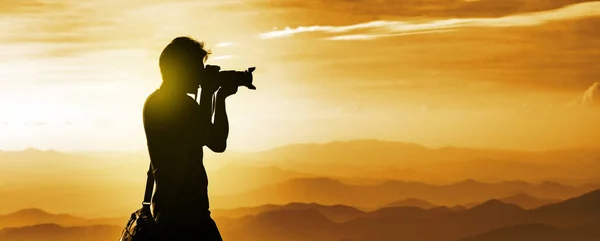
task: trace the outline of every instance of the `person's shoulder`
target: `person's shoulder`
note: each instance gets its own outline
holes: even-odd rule
[[[161,93],[160,88],[147,97],[144,106],[144,112],[152,111],[153,112],[159,111],[164,112],[172,112],[172,114],[176,114],[179,111],[185,111],[198,106],[197,102],[191,97],[187,95],[174,95],[167,93]]]
[[[144,109],[149,108],[150,108],[153,106],[157,105],[158,102],[161,102],[161,96],[159,91],[157,90],[156,90],[147,97],[144,103]]]

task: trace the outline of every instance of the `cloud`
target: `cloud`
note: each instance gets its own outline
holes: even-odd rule
[[[236,6],[230,6],[230,8],[246,8],[253,7],[261,9],[299,11],[303,12],[305,17],[312,17],[311,13],[327,13],[327,15],[321,15],[321,19],[325,19],[332,14],[345,13],[350,18],[358,16],[356,15],[371,16],[377,18],[384,16],[407,17],[448,18],[499,17],[518,14],[552,10],[573,4],[593,1],[577,0],[505,0],[501,1],[493,0],[470,1],[460,0],[439,0],[417,1],[379,0],[330,0],[316,1],[294,0],[252,0],[247,4]]]
[[[596,80],[600,79],[600,40],[599,18],[586,18],[564,21],[558,21],[533,27],[481,28],[448,29],[445,33],[409,34],[403,37],[391,37],[380,34],[368,34],[353,33],[320,35],[312,34],[301,34],[297,37],[283,38],[279,41],[262,41],[271,44],[282,44],[286,49],[270,48],[270,59],[282,62],[302,62],[302,68],[314,70],[314,76],[303,79],[315,79],[313,84],[332,83],[327,88],[340,88],[337,81],[345,81],[344,90],[364,92],[364,86],[353,86],[353,82],[368,84],[370,88],[395,94],[399,91],[409,90],[424,93],[431,90],[443,90],[441,94],[447,93],[464,92],[465,86],[473,85],[485,93],[489,91],[526,92],[545,92],[564,94],[560,103],[577,98]],[[314,37],[342,39],[348,37],[354,41],[320,41]],[[412,82],[415,86],[394,85],[397,80]],[[439,82],[445,83],[442,89]],[[325,77],[330,81],[322,81]]]
[[[363,34],[343,35],[324,38],[327,40],[372,40],[380,38],[388,37],[403,36],[419,34],[420,34],[440,33],[454,31],[452,30],[433,30],[429,31],[420,31],[404,33],[379,34]]]
[[[49,124],[48,122],[39,121],[37,122],[29,122],[25,123],[26,125],[31,126],[45,126]]]
[[[221,42],[219,43],[218,43],[214,46],[219,47],[227,47],[232,46],[235,44],[231,42]]]
[[[130,19],[124,20],[125,8],[116,5],[112,8],[108,8],[106,2],[72,1],[37,1],[33,0],[21,1],[9,0],[3,1],[4,6],[0,8],[0,28],[2,32],[0,36],[0,41],[10,49],[8,53],[15,53],[14,57],[22,58],[35,57],[72,57],[89,51],[122,48],[140,48],[140,39],[147,39],[151,37],[148,26],[138,25]],[[9,56],[1,60],[10,60],[14,56]]]
[[[9,45],[11,49],[20,48],[27,48],[36,44],[36,53],[31,50],[21,50],[21,56],[26,55],[37,57],[72,57],[81,53],[90,51],[112,49],[157,49],[161,48],[176,35],[193,35],[199,29],[210,33],[223,26],[215,26],[207,21],[201,21],[203,13],[211,11],[218,6],[232,1],[218,0],[197,1],[187,0],[166,1],[160,0],[103,1],[99,0],[83,1],[61,0],[46,1],[42,0],[2,0],[0,4],[0,41],[5,45]]]
[[[425,21],[427,22],[417,22],[386,20],[380,20],[344,26],[301,26],[294,28],[287,27],[281,30],[276,30],[260,34],[260,37],[264,39],[287,37],[303,33],[316,33],[335,34],[325,39],[335,40],[362,39],[372,39],[397,35],[404,35],[430,33],[433,31],[448,31],[462,28],[481,27],[499,28],[504,27],[527,27],[536,26],[555,21],[576,19],[600,16],[600,2],[588,2],[568,6],[563,8],[548,11],[515,15],[503,17],[491,18],[459,18]],[[338,35],[341,33],[350,33],[350,35]]]
[[[73,42],[90,42],[103,41],[112,38],[98,33],[100,30],[110,28],[118,23],[113,19],[114,15],[104,11],[101,7],[92,8],[87,5],[73,1],[68,2],[64,1],[29,1],[25,4],[22,4],[23,1],[8,1],[0,10],[2,14],[2,24],[3,34],[0,38],[4,41],[13,42],[52,42],[56,43]]]
[[[582,105],[587,106],[600,106],[600,82],[595,82],[594,84],[585,91],[581,99],[581,101]]]

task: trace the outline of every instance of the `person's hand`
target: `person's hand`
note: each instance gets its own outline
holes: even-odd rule
[[[225,98],[237,93],[238,89],[238,86],[234,85],[225,85],[220,88],[217,93],[217,97],[225,99],[223,98]]]
[[[205,93],[214,94],[219,88],[219,86],[216,80],[214,79],[210,79],[206,80],[203,80],[202,84],[200,85],[201,89],[201,92]]]
[[[207,93],[214,94],[219,88],[220,87],[218,79],[218,73],[221,67],[217,66],[207,65],[202,74],[200,84],[202,92]]]

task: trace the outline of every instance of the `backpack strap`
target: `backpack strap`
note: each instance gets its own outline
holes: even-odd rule
[[[154,176],[152,172],[152,165],[150,162],[149,168],[147,173],[147,177],[145,191],[144,198],[143,200],[142,205],[146,207],[150,207],[151,203],[151,201],[154,185],[154,180],[155,182]]]

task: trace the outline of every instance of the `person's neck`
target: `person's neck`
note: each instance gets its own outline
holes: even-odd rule
[[[187,94],[185,90],[179,86],[166,84],[163,82],[160,87],[160,90],[171,94],[176,94],[185,95]]]

